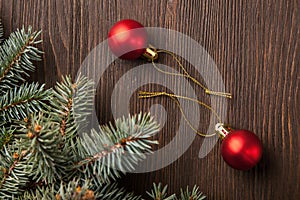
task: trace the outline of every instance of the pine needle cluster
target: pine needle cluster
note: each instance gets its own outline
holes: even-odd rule
[[[35,69],[34,62],[40,60],[42,52],[35,46],[42,41],[39,38],[40,32],[34,32],[30,26],[27,30],[23,28],[10,34],[8,39],[3,38],[3,29],[0,25],[0,127],[0,199],[67,200],[137,200],[142,198],[117,187],[116,179],[121,177],[126,171],[134,169],[140,160],[145,159],[145,153],[152,153],[152,146],[158,143],[150,138],[159,131],[159,126],[149,114],[140,114],[121,118],[112,123],[87,131],[83,130],[79,124],[86,121],[93,103],[94,93],[94,83],[82,75],[73,81],[70,76],[64,76],[53,88],[47,89],[38,83],[31,83],[25,82],[29,75]],[[156,184],[148,197],[155,200],[163,200],[178,199],[175,195],[167,196],[165,187]],[[180,199],[185,200],[192,199],[199,200],[205,198],[196,187],[191,190],[181,191]]]

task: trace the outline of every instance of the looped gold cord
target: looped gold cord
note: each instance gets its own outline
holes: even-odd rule
[[[168,75],[179,76],[185,77],[190,79],[191,80],[196,84],[202,88],[205,92],[205,93],[213,95],[220,96],[227,98],[232,98],[232,96],[230,93],[213,91],[210,90],[202,84],[189,74],[180,61],[175,55],[175,54],[169,51],[161,49],[162,50],[157,50],[157,53],[165,53],[173,57],[173,58],[177,63],[179,65],[183,72],[183,74],[179,73],[174,73],[165,71],[161,69],[155,64],[154,60],[152,60],[152,64],[154,68],[160,72]]]
[[[216,135],[216,133],[210,134],[205,134],[200,132],[195,128],[193,127],[191,123],[188,119],[183,110],[179,102],[176,98],[178,98],[188,100],[197,103],[202,106],[210,110],[215,116],[218,120],[220,124],[221,123],[221,119],[220,117],[214,109],[210,106],[196,99],[191,98],[183,96],[172,94],[164,92],[155,92],[139,91],[139,98],[150,98],[160,96],[167,96],[174,100],[178,107],[184,118],[184,119],[192,130],[199,135],[203,137],[211,137]]]

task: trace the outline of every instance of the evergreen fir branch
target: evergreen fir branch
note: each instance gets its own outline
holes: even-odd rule
[[[198,187],[196,186],[193,187],[192,191],[189,190],[189,187],[186,188],[186,190],[181,189],[180,198],[178,198],[175,194],[168,196],[167,193],[167,186],[166,186],[162,188],[162,186],[160,182],[157,186],[154,182],[153,184],[153,188],[151,191],[146,193],[154,200],[203,200],[207,197],[200,192]]]
[[[153,190],[152,188],[151,192],[147,192],[148,195],[154,200],[175,200],[176,196],[177,195],[173,194],[169,196],[167,194],[167,186],[162,187],[162,185],[160,182],[157,186],[154,182],[153,185]]]
[[[59,182],[59,188],[55,188],[52,184],[51,188],[48,184],[48,186],[43,186],[32,189],[26,191],[21,195],[15,198],[18,200],[30,199],[31,200],[96,200],[95,196],[94,191],[93,191],[89,189],[91,186],[90,182],[86,181],[87,182],[81,183],[84,181],[75,180],[73,180],[67,183],[63,182],[64,181]]]
[[[6,94],[0,97],[0,124],[6,122],[10,122],[15,119],[20,120],[25,118],[31,113],[37,112],[43,110],[47,110],[48,108],[47,104],[46,104],[50,97],[49,91],[44,91],[44,85],[41,86],[37,83],[32,83],[30,84],[26,83],[18,87],[13,88],[8,90]]]
[[[92,81],[87,79],[87,77],[82,76],[78,76],[74,82],[72,81],[70,76],[65,76],[67,77],[62,77],[62,83],[57,83],[53,91],[53,99],[51,103],[53,114],[56,116],[57,120],[60,124],[60,129],[61,135],[67,138],[72,138],[76,135],[77,127],[76,127],[78,123],[82,122],[86,123],[86,116],[90,114],[92,109],[93,104],[94,92],[95,91],[93,87],[94,85]],[[78,120],[81,119],[81,121]]]
[[[0,150],[2,150],[4,146],[8,144],[8,143],[12,141],[13,137],[13,133],[15,130],[11,128],[8,130],[5,129],[5,127],[1,127],[3,128],[0,128]]]
[[[40,60],[40,54],[43,53],[34,46],[42,41],[37,39],[41,32],[32,32],[32,28],[29,26],[27,33],[24,28],[16,31],[10,35],[8,39],[4,41],[0,48],[0,94],[4,94],[9,88],[17,86],[20,81],[22,82],[25,81],[24,76],[29,76],[28,72],[34,70],[35,68],[32,62],[36,60]]]
[[[53,91],[53,97],[54,97],[52,102],[53,114],[56,115],[60,124],[60,132],[62,136],[66,136],[66,125],[71,123],[73,126],[73,120],[71,110],[72,112],[73,106],[73,95],[77,86],[76,85],[76,84],[71,81],[71,76],[66,76],[68,77],[62,77],[62,81],[61,83],[57,83],[54,90]]]
[[[76,123],[83,127],[78,131],[81,131],[84,126],[87,125],[87,117],[90,116],[91,112],[94,108],[94,101],[95,93],[94,82],[86,77],[79,75],[75,81],[75,92],[73,95],[74,100],[73,101],[73,112]]]
[[[118,188],[116,184],[115,183],[111,183],[103,185],[97,189],[93,189],[91,188],[95,188],[91,183],[89,180],[73,180],[68,183],[61,183],[60,189],[56,195],[56,199],[63,200],[94,200],[98,199],[105,200],[140,200],[141,198],[140,196],[136,196],[132,193],[130,193],[126,192],[123,188]]]
[[[106,200],[140,200],[141,198],[140,196],[136,196],[132,193],[129,193],[125,191],[125,189],[117,187],[117,184],[113,183],[109,183],[102,186],[97,190],[95,192],[97,199]]]
[[[75,180],[71,181],[67,184],[61,183],[61,185],[59,191],[56,195],[56,199],[59,200],[96,200],[95,194],[94,191],[89,189],[91,186],[90,182],[88,181],[87,181],[82,184],[79,183],[83,181],[76,180],[78,181]]]
[[[39,188],[28,190],[27,190],[23,193],[21,195],[13,196],[13,199],[20,200],[56,200],[55,194],[56,194],[55,190],[52,186],[52,188],[48,187],[37,187]]]
[[[89,180],[78,180],[74,179],[67,183],[63,182],[60,183],[60,187],[56,189],[55,187],[44,186],[37,188],[33,190],[28,190],[15,199],[22,200],[26,199],[35,200],[47,200],[51,199],[60,200],[94,200],[98,199],[105,200],[140,200],[141,198],[140,196],[136,196],[132,193],[128,193],[122,188],[118,188],[116,184],[112,183],[104,185],[101,187],[94,190],[91,188],[95,188]]]
[[[81,151],[85,152],[81,155],[86,155],[86,157],[79,161],[74,168],[83,169],[83,174],[85,179],[92,179],[95,185],[100,185],[104,182],[109,180],[109,178],[114,179],[121,176],[119,172],[133,171],[137,162],[145,158],[145,153],[151,153],[151,144],[157,144],[157,142],[149,139],[159,130],[159,127],[149,114],[139,114],[139,115],[127,118],[117,119],[114,127],[111,125],[100,127],[100,132],[92,130],[90,135],[85,135],[80,138],[81,140],[82,147]]]
[[[75,81],[73,82],[70,76],[62,77],[62,81],[56,84],[56,85],[52,91],[53,95],[51,102],[52,112],[53,118],[56,122],[60,124],[60,133],[63,139],[60,149],[68,155],[69,159],[75,161],[77,159],[79,152],[77,151],[80,144],[78,142],[78,134],[81,130],[80,128],[87,124],[89,120],[86,120],[86,117],[90,114],[93,107],[94,89],[94,85],[92,81],[83,76],[79,75]],[[72,177],[72,174],[68,174],[69,177]]]
[[[63,152],[58,148],[62,141],[61,135],[59,133],[59,124],[52,120],[51,116],[44,116],[41,112],[37,114],[33,114],[31,118],[24,121],[18,121],[18,132],[14,135],[16,139],[17,143],[20,147],[22,151],[28,151],[28,157],[27,162],[32,166],[26,170],[32,172],[31,179],[37,182],[39,181],[43,181],[47,183],[52,183],[60,179],[64,175],[66,171],[66,167],[71,164],[71,162],[64,152]]]
[[[187,187],[185,191],[181,189],[181,196],[180,200],[202,200],[206,198],[206,196],[204,196],[202,192],[199,191],[199,187],[195,186],[194,186],[191,192],[188,187]]]
[[[19,151],[21,150],[14,147],[17,145],[11,145],[7,147],[5,145],[4,147],[0,154],[0,171],[1,169],[0,178],[0,199],[11,199],[12,196],[22,194],[25,190],[26,185],[29,181],[29,178],[30,172],[26,169],[31,166],[27,164],[27,153],[25,152]]]

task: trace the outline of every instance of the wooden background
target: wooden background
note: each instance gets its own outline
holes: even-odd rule
[[[45,52],[43,59],[32,79],[47,83],[49,88],[64,74],[70,74],[74,77],[83,60],[94,47],[105,39],[112,24],[120,19],[131,18],[141,22],[145,26],[163,27],[178,31],[191,37],[204,47],[215,61],[224,80],[226,88],[234,94],[234,98],[230,101],[226,121],[235,127],[253,130],[262,140],[264,147],[264,155],[259,165],[252,170],[244,172],[234,170],[224,163],[220,156],[220,144],[216,145],[210,154],[203,159],[198,159],[198,152],[203,138],[197,137],[190,148],[175,162],[169,166],[154,172],[142,174],[128,174],[119,183],[141,195],[151,187],[152,182],[161,182],[169,185],[170,192],[177,192],[180,187],[197,184],[209,199],[245,199],[271,199],[276,200],[300,198],[300,158],[299,154],[300,142],[300,107],[299,38],[300,12],[298,0],[208,0],[152,0],[100,1],[68,0],[0,0],[1,18],[5,28],[5,35],[22,26],[32,25],[35,30],[43,29],[40,48]],[[145,61],[135,61],[131,62],[117,60],[110,67],[101,79],[98,89],[97,107],[99,122],[105,123],[112,119],[110,105],[111,91],[120,77],[133,67],[143,63]],[[147,109],[154,103],[162,104],[169,113],[166,124],[158,137],[160,144],[158,148],[163,147],[174,137],[180,116],[177,106],[164,97],[140,102],[133,98],[131,108],[132,113]],[[210,113],[203,110],[203,120],[199,127],[206,132]],[[209,98],[199,89],[195,88],[200,99],[209,103]],[[163,58],[159,61],[172,66],[174,62],[168,58]],[[161,86],[149,85],[147,89],[157,89]],[[192,74],[194,68],[185,63]],[[198,73],[197,79],[202,80]]]

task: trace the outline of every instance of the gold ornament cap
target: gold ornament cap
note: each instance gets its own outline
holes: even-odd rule
[[[226,137],[230,132],[231,129],[228,127],[227,127],[222,123],[217,123],[215,126],[215,130],[219,135],[222,139]]]
[[[144,53],[143,52],[142,57],[148,61],[149,62],[150,62],[154,61],[158,59],[158,55],[157,50],[155,47],[150,44],[149,45],[146,49]]]

